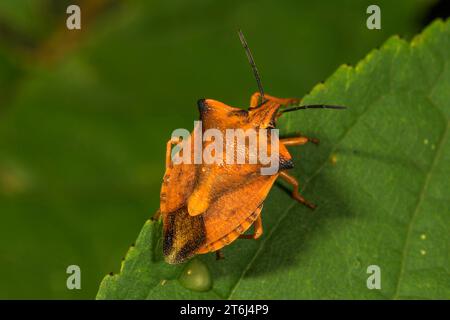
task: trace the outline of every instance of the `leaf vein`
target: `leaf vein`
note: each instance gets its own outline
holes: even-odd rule
[[[405,264],[406,256],[408,250],[410,246],[410,242],[412,230],[412,227],[416,219],[417,215],[425,197],[425,194],[432,176],[434,170],[437,164],[440,157],[447,138],[450,125],[450,121],[447,121],[446,127],[440,139],[438,147],[435,153],[434,158],[428,172],[425,177],[422,189],[421,189],[417,203],[413,213],[407,226],[405,241],[403,247],[402,253],[402,257],[400,263],[400,269],[395,291],[392,299],[398,299],[399,295],[400,286],[403,276],[405,268]]]

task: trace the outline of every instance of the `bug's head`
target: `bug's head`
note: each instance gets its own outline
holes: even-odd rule
[[[276,120],[278,116],[278,111],[281,105],[268,101],[267,101],[256,108],[248,110],[246,110],[229,106],[219,101],[211,99],[200,99],[198,102],[198,106],[203,129],[210,129],[212,128],[222,130],[232,128],[241,128],[246,129],[250,128],[259,129],[271,129],[276,127]]]
[[[250,128],[259,129],[271,129],[275,128],[277,118],[283,113],[303,109],[318,108],[341,109],[345,107],[335,106],[319,105],[299,106],[295,106],[291,108],[280,110],[281,103],[276,103],[274,99],[265,98],[263,89],[258,71],[252,55],[243,34],[239,30],[239,36],[246,53],[251,66],[259,89],[258,95],[259,105],[252,107],[247,111],[239,108],[232,107],[218,101],[210,99],[201,99],[197,102],[202,123],[204,130],[215,128],[213,129],[223,130],[231,128],[239,128],[246,129]]]
[[[202,123],[204,129],[209,129],[213,128],[221,130],[231,128],[236,128],[243,127],[248,121],[248,112],[242,109],[229,106],[219,101],[211,99],[201,99],[197,102],[200,115],[200,119]]]
[[[276,122],[278,115],[279,110],[281,105],[279,104],[268,101],[265,101],[256,108],[251,109],[248,111],[249,119],[253,125],[255,127],[263,129],[272,129],[276,127]]]
[[[254,75],[258,87],[259,93],[259,105],[255,107],[250,109],[249,113],[255,120],[255,121],[260,123],[262,128],[271,128],[275,127],[276,119],[284,113],[298,110],[307,109],[313,109],[317,108],[326,109],[344,109],[346,108],[341,106],[327,105],[315,105],[297,106],[279,111],[280,105],[272,102],[264,98],[264,90],[262,85],[260,76],[252,55],[245,38],[241,30],[239,30],[238,33],[241,42],[243,46]]]

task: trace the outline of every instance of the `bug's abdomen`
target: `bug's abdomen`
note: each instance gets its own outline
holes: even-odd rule
[[[198,254],[202,254],[216,251],[231,243],[235,240],[242,234],[250,228],[250,227],[258,217],[260,215],[263,205],[261,204],[258,209],[245,219],[233,230],[229,233],[217,240],[212,242],[203,244],[196,252]]]
[[[173,264],[182,263],[194,255],[200,247],[204,245],[206,240],[205,227],[202,215],[194,216],[195,217],[189,216],[186,206],[185,206],[173,212],[164,214],[163,215],[163,251],[166,262]]]

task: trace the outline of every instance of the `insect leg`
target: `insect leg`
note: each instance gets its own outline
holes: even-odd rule
[[[315,144],[319,144],[319,139],[315,138],[311,138],[303,136],[299,136],[295,137],[291,137],[280,139],[280,142],[284,144],[286,146],[294,146],[306,144],[306,143],[311,142]]]
[[[300,195],[298,191],[299,187],[299,184],[295,178],[287,173],[283,171],[280,171],[279,176],[280,177],[293,186],[292,197],[299,202],[312,209],[316,209],[316,205],[311,203],[306,200]]]
[[[239,238],[246,239],[258,239],[262,234],[263,232],[262,219],[260,214],[253,224],[254,228],[254,232],[253,234],[245,235],[240,235]]]
[[[181,141],[178,139],[175,140],[171,139],[167,142],[166,147],[166,168],[170,168],[172,167],[171,154],[172,149],[172,145],[176,145]]]
[[[160,219],[161,211],[165,212],[164,211],[166,198],[167,187],[166,185],[168,180],[170,176],[170,173],[172,169],[172,161],[171,157],[172,147],[173,144],[177,144],[181,141],[178,139],[171,139],[167,142],[166,147],[166,168],[165,173],[163,178],[163,182],[160,194],[160,208],[151,219],[156,220]]]
[[[271,96],[267,94],[264,95],[264,100],[266,101],[270,101],[282,105],[286,105],[299,104],[300,100],[301,99],[293,98],[279,98]],[[260,94],[259,92],[255,92],[251,97],[250,102],[250,108],[254,108],[258,106],[260,103]]]
[[[154,215],[153,215],[151,219],[154,221],[160,220],[159,219],[161,215],[161,211],[158,209]]]
[[[221,260],[225,258],[223,253],[220,249],[215,251],[216,255],[216,260]]]

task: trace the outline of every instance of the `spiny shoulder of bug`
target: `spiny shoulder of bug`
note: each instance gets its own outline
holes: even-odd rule
[[[276,127],[276,121],[279,115],[278,111],[281,105],[268,100],[265,100],[256,107],[246,110],[242,108],[233,107],[219,101],[211,99],[198,99],[198,107],[200,115],[200,119],[202,123],[203,129],[212,129],[212,128],[221,130],[226,129],[234,129],[238,128],[247,129],[272,129]]]

